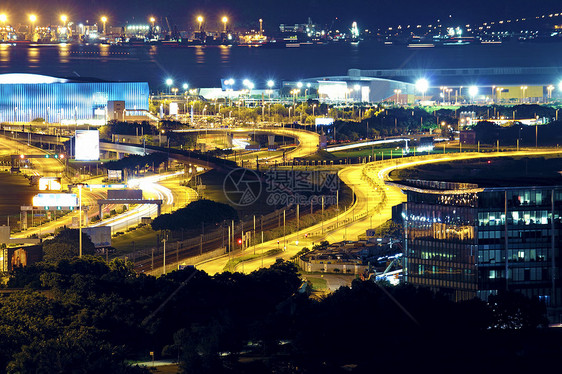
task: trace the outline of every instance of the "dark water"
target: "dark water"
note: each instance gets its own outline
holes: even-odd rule
[[[7,215],[16,216],[20,213],[21,206],[26,205],[31,205],[32,197],[38,192],[36,188],[30,186],[28,179],[20,175],[13,175],[8,172],[0,172],[0,218],[0,225],[6,224],[5,218]]]
[[[221,78],[252,79],[258,88],[263,88],[267,79],[279,81],[334,75],[346,75],[349,68],[370,69],[483,67],[534,66],[560,66],[562,59],[562,45],[555,43],[505,43],[501,45],[476,45],[429,48],[408,48],[404,46],[386,46],[379,44],[361,42],[357,46],[345,43],[316,46],[302,46],[298,48],[280,48],[209,46],[205,47],[143,46],[138,47],[95,45],[72,45],[0,46],[0,73],[24,72],[66,77],[72,76],[93,77],[107,80],[124,81],[148,81],[153,92],[163,88],[166,77],[172,77],[178,86],[187,81],[191,87],[219,87]]]

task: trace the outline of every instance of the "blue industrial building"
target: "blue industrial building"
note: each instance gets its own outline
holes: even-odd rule
[[[67,79],[31,74],[0,74],[0,122],[29,122],[40,117],[49,123],[78,123],[101,124],[112,118],[123,118],[125,114],[108,113],[108,102],[124,102],[124,111],[131,112],[147,112],[149,108],[149,87],[147,82],[112,82],[89,80],[78,78]]]

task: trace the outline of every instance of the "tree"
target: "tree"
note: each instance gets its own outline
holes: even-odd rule
[[[228,205],[210,200],[203,199],[192,202],[184,208],[178,210],[170,214],[165,214],[161,215],[152,221],[151,225],[153,230],[177,230],[182,228],[187,229],[201,228],[201,224],[216,224],[228,220],[238,220],[238,215],[235,209]]]
[[[44,252],[43,260],[50,262],[57,262],[63,259],[69,259],[79,255],[79,230],[75,229],[64,229],[56,235],[53,239],[45,241],[43,244],[43,254]],[[95,252],[95,247],[90,238],[87,234],[82,233],[82,255],[93,255]]]

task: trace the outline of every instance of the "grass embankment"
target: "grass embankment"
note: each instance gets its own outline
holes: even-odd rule
[[[112,245],[116,250],[113,256],[117,256],[132,253],[134,249],[137,251],[154,247],[157,243],[157,232],[151,229],[150,225],[146,225],[141,227],[135,228],[125,233],[112,238]]]
[[[283,251],[280,249],[272,249],[274,250],[269,250],[263,253],[250,254],[245,256],[237,257],[233,259],[229,260],[223,269],[224,272],[234,272],[237,270],[237,266],[244,263],[261,257],[265,258],[276,255]]]

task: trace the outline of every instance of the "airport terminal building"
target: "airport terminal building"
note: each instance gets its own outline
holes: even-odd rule
[[[112,119],[120,119],[148,112],[150,90],[147,82],[117,82],[97,81],[93,79],[71,78],[61,78],[32,74],[0,74],[0,122],[29,122],[35,119],[42,118],[48,123],[63,123],[101,125]],[[121,113],[109,112],[108,107],[116,107],[113,102],[120,102],[124,108]]]

